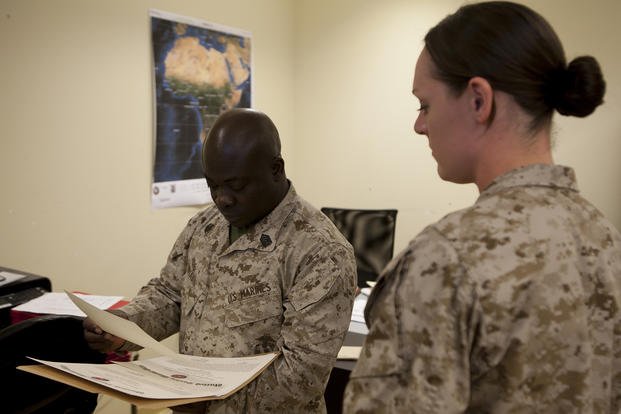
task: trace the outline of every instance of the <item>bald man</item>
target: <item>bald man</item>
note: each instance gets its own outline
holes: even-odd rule
[[[299,197],[285,173],[278,132],[271,120],[263,113],[246,109],[234,109],[222,114],[211,128],[203,148],[203,169],[214,203],[191,219],[177,240],[159,277],[152,279],[120,313],[159,341],[179,331],[179,353],[199,356],[234,357],[281,351],[279,358],[256,379],[243,389],[226,399],[174,408],[177,412],[214,413],[326,413],[323,394],[329,375],[349,325],[356,284],[355,260],[352,247],[323,214]],[[102,331],[88,319],[84,323],[86,337],[93,348],[103,351],[136,349],[133,345]]]

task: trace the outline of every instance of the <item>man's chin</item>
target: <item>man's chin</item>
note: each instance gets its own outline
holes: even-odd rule
[[[236,215],[231,213],[226,213],[219,210],[222,215],[229,224],[235,227],[240,228],[248,227],[255,224],[261,219],[254,219],[247,216]]]
[[[230,216],[224,215],[225,218],[229,223],[231,225],[238,228],[243,228],[249,225],[247,221],[235,216]]]

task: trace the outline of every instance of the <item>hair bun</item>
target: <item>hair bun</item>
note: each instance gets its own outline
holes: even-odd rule
[[[552,74],[547,83],[546,97],[549,105],[558,111],[560,114],[568,116],[585,117],[591,114],[598,106],[602,104],[606,85],[599,65],[595,58],[588,56],[582,56],[576,58],[571,61],[566,69],[557,71]]]

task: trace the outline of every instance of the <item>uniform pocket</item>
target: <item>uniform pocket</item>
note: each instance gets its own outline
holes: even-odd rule
[[[296,311],[300,311],[309,306],[322,300],[332,289],[335,283],[341,276],[341,271],[338,264],[331,256],[324,265],[318,266],[298,281],[289,294],[289,299]]]
[[[231,328],[264,320],[282,315],[283,311],[282,302],[279,294],[270,294],[255,297],[241,301],[235,302],[225,307],[225,320],[226,326]]]

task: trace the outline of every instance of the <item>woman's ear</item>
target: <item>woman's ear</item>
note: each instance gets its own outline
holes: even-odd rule
[[[470,96],[470,101],[469,102],[476,121],[479,123],[488,125],[493,121],[495,109],[494,104],[494,91],[489,82],[485,78],[479,77],[473,77],[468,81],[467,89]]]

